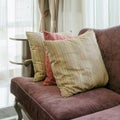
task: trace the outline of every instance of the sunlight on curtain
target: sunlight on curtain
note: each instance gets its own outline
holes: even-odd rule
[[[120,25],[120,0],[60,0],[59,3],[59,7],[58,30],[61,31],[72,31],[74,35],[75,34],[78,34],[79,30],[86,27],[91,28],[105,28],[114,26],[119,25]]]
[[[9,63],[9,60],[15,58],[15,56],[22,56],[22,42],[16,42],[9,39],[11,37],[17,35],[25,35],[26,31],[38,31],[38,27],[39,25],[37,24],[39,19],[38,8],[37,4],[37,0],[0,0],[0,43],[0,80],[8,80],[8,78],[19,75],[20,77],[21,73],[21,66],[16,65]]]
[[[62,32],[71,31],[72,31],[73,34],[78,34],[79,30],[81,29],[83,24],[82,17],[82,8],[81,10],[82,6],[82,1],[80,0],[59,0],[59,7],[58,22],[58,31]]]
[[[7,8],[6,10],[7,4],[7,0],[1,0],[0,3],[0,80],[3,80],[8,78],[8,52],[7,41],[8,43],[7,38],[8,34],[7,30],[8,32],[7,25]]]
[[[120,0],[83,0],[83,6],[84,4],[83,11],[84,21],[84,25],[85,27],[98,28],[105,28],[113,26],[118,25],[120,24]]]

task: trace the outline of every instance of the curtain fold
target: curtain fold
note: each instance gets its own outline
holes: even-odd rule
[[[51,22],[50,31],[53,32],[57,32],[58,30],[58,24],[57,26],[58,22],[58,12],[59,6],[58,8],[59,2],[59,0],[49,0],[49,6],[51,18]]]
[[[84,15],[83,13],[84,17],[83,15],[84,19],[84,27],[99,28],[101,29],[104,28],[115,26],[120,24],[120,0],[89,0],[91,1],[87,0],[82,0],[84,4],[82,5],[84,6],[83,9]]]
[[[73,35],[74,35],[78,34],[79,30],[83,27],[82,10],[82,0],[60,0],[59,3],[59,8],[58,23],[58,31],[63,32],[68,31],[72,31]]]
[[[37,0],[0,0],[0,85],[2,81],[6,82],[10,82],[9,81],[11,77],[19,76],[17,75],[21,76],[21,66],[13,64],[12,64],[8,61],[21,62],[22,62],[22,42],[20,41],[15,41],[8,39],[17,35],[25,35],[26,33],[26,31],[38,31],[38,24],[35,23],[38,23],[37,19],[34,19],[34,17],[37,18],[36,13],[38,12],[37,9]],[[20,59],[15,59],[18,58],[18,55]],[[34,9],[35,7],[35,11]],[[37,29],[34,29],[35,28]]]
[[[40,29],[39,31],[44,31],[45,29],[45,17],[44,13],[45,9],[45,0],[41,0],[37,1],[39,2],[39,7],[41,16]]]
[[[7,8],[6,10],[7,5],[7,1],[5,0],[1,0],[0,3],[0,17],[1,15],[0,20],[0,81],[2,80],[6,81],[4,80],[8,80],[8,41],[7,43],[8,36],[7,21]]]
[[[58,24],[57,19],[58,21],[58,10],[59,6],[58,8],[59,2],[59,0],[38,0],[39,6],[41,17],[40,23],[40,27],[39,31],[44,32],[42,31],[46,31],[57,32]]]
[[[49,10],[49,1],[47,0],[38,0],[40,13],[41,18],[40,19],[40,26],[39,31],[41,31],[42,32],[47,30],[48,32],[50,28],[49,27],[49,22],[50,24],[49,19],[50,19]]]
[[[93,28],[104,28],[111,27],[116,25],[120,25],[120,0],[60,0],[59,3],[59,7],[58,24],[58,31],[72,31],[72,32],[74,35],[78,33],[80,30],[81,29],[86,27]]]

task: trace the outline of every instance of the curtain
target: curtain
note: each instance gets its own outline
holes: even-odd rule
[[[0,0],[0,83],[3,79],[5,82],[5,80],[7,81],[12,77],[19,75],[21,75],[21,66],[9,63],[10,60],[16,58],[16,56],[22,56],[22,42],[14,41],[10,40],[9,38],[14,36],[17,35],[25,35],[26,33],[26,31],[38,31],[38,23],[37,25],[38,20],[39,16],[38,18],[37,4],[37,0]]]
[[[40,26],[39,31],[43,32],[43,31],[47,30],[45,31],[50,31],[50,20],[49,7],[49,1],[47,0],[38,0],[40,13],[41,17],[40,20]]]
[[[80,30],[81,29],[86,27],[97,28],[105,28],[117,25],[120,25],[120,0],[60,0],[59,3],[59,7],[58,24],[58,31],[72,31],[73,35],[77,35]]]
[[[57,30],[58,22],[57,24],[58,16],[58,10],[59,0],[38,0],[39,4],[40,13],[41,17],[40,23],[40,27],[39,31],[44,32],[42,31],[47,31],[56,32]]]
[[[105,28],[113,26],[118,25],[120,24],[120,0],[83,0],[83,7],[84,5],[83,11],[84,25],[85,27],[98,28]]]
[[[6,81],[8,77],[8,51],[7,42],[9,42],[5,39],[8,39],[7,35],[8,37],[8,33],[7,30],[8,32],[7,25],[7,8],[6,10],[7,5],[7,1],[5,0],[1,0],[0,3],[0,16],[3,16],[1,17],[0,18],[0,81],[5,79]]]
[[[81,29],[83,25],[82,16],[82,0],[60,0],[59,3],[59,8],[58,23],[58,31],[64,31],[62,32],[68,31],[72,31],[73,35],[79,34],[78,33],[80,29]]]
[[[57,29],[58,25],[57,27],[58,21],[58,12],[59,6],[58,8],[59,2],[59,0],[49,0],[49,6],[51,18],[50,31],[53,32],[57,32],[58,31],[58,27]]]

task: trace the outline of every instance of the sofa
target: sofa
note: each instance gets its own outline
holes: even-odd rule
[[[94,29],[94,30],[97,40],[102,56],[104,62],[109,76],[109,81],[107,85],[103,87],[95,88],[85,92],[79,93],[75,95],[66,98],[61,96],[58,88],[56,85],[50,86],[45,86],[43,85],[43,81],[39,82],[33,82],[33,77],[16,77],[11,80],[11,92],[15,97],[15,108],[18,114],[18,120],[22,120],[23,116],[21,110],[22,109],[30,120],[71,120],[69,119],[78,120],[120,120],[120,26],[115,26],[110,28],[104,29]],[[81,34],[88,30],[89,29],[83,29],[78,33]],[[100,71],[95,71],[98,72]]]

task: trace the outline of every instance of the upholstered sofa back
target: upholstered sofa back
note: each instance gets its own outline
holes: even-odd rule
[[[113,90],[118,93],[120,93],[120,26],[115,26],[117,27],[110,27],[112,28],[97,30],[99,29],[94,29],[98,43],[102,54],[103,59],[109,75],[109,82],[107,87]],[[79,34],[81,34],[88,30],[86,29],[82,29],[84,30],[81,30]],[[100,70],[96,71],[96,72],[100,72],[98,71]]]

